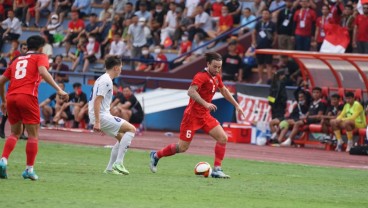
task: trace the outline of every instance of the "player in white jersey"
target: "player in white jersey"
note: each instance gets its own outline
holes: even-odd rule
[[[120,75],[122,66],[122,63],[120,59],[114,57],[110,57],[105,60],[106,73],[100,76],[95,82],[88,105],[90,122],[94,124],[94,132],[103,132],[108,135],[112,136],[118,140],[112,149],[109,163],[104,173],[120,174],[119,175],[123,174],[128,175],[129,171],[124,167],[123,162],[125,154],[135,134],[136,129],[133,125],[121,118],[112,116],[110,113],[110,106],[113,95],[113,84],[112,80]]]

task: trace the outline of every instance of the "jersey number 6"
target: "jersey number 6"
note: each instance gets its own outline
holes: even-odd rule
[[[15,78],[16,79],[21,79],[25,77],[26,75],[26,68],[28,64],[28,60],[20,60],[22,61],[18,61],[16,65]]]

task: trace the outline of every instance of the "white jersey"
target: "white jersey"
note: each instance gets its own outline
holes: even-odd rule
[[[101,104],[100,111],[100,115],[110,115],[110,105],[112,101],[113,93],[113,84],[112,80],[109,75],[106,73],[102,75],[96,80],[96,81],[93,87],[89,103],[88,102],[88,107],[90,122],[92,124],[94,124],[95,120],[94,108],[94,104],[96,97],[96,96],[100,95],[104,97]]]

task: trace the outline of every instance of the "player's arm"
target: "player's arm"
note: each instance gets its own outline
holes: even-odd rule
[[[237,109],[235,110],[239,113],[238,114],[244,115],[242,116],[245,117],[243,110],[238,103],[234,98],[227,88],[224,86],[221,88],[219,88],[220,92],[226,100],[227,100]]]
[[[94,103],[94,110],[95,118],[94,131],[100,132],[101,131],[100,126],[100,110],[102,101],[104,97],[101,95],[96,95],[96,97]]]
[[[1,110],[3,114],[6,114],[6,107],[5,90],[5,85],[6,83],[9,79],[6,77],[2,75],[1,77],[0,75],[0,95],[2,103],[1,104]]]
[[[46,67],[44,66],[39,66],[38,69],[39,73],[44,80],[56,90],[58,95],[64,100],[68,100],[69,95],[61,89],[58,85],[54,80],[51,75],[48,71]]]
[[[197,93],[198,87],[197,85],[191,85],[188,90],[188,93],[187,93],[189,97],[198,103],[203,106],[207,109],[211,111],[215,111],[217,110],[217,106],[211,103],[209,103],[202,99],[198,92]]]

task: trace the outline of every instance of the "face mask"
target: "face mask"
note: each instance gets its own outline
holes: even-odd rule
[[[162,11],[162,9],[156,9],[157,14],[158,13],[161,13]]]
[[[305,103],[305,101],[299,101],[300,106],[301,105],[304,105]]]
[[[216,0],[217,3],[221,3],[223,1],[221,0]]]
[[[145,55],[146,55],[150,52],[147,50],[142,50],[142,54]]]
[[[94,38],[89,38],[88,41],[93,43],[95,40]]]
[[[54,24],[58,23],[58,20],[57,19],[53,19],[52,18],[51,23]]]
[[[158,54],[162,51],[161,50],[160,48],[156,48],[155,50],[154,48],[154,53]]]
[[[188,37],[182,37],[182,41],[187,41],[188,39]]]
[[[144,26],[144,22],[138,22],[139,27],[140,26]]]

